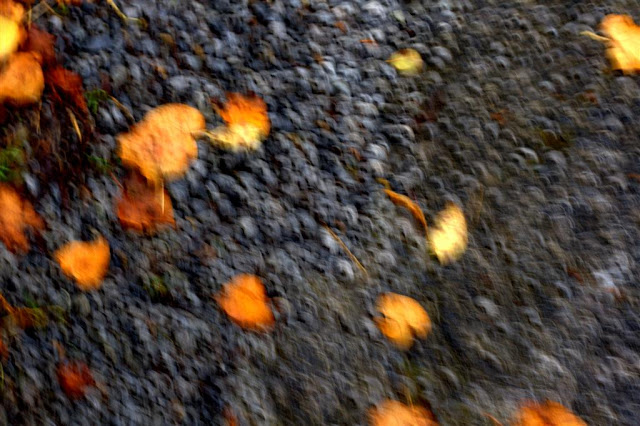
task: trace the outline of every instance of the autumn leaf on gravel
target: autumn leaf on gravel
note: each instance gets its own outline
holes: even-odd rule
[[[0,72],[0,104],[7,102],[13,105],[22,106],[38,102],[42,95],[44,87],[44,78],[38,53],[28,52],[19,52],[12,55],[5,66]]]
[[[158,186],[147,183],[141,175],[134,173],[125,180],[124,185],[123,193],[117,204],[117,214],[123,228],[130,229],[140,232],[152,232],[162,225],[175,225],[174,215],[171,200],[166,190]]]
[[[227,101],[223,109],[215,107],[217,112],[225,122],[226,126],[221,126],[211,131],[205,133],[213,142],[224,148],[235,151],[244,149],[251,150],[257,149],[270,132],[270,121],[267,112],[266,104],[262,99],[255,95],[244,96],[237,93],[229,93],[227,96]]]
[[[421,55],[414,49],[406,48],[408,49],[402,49],[392,54],[390,58],[386,61],[402,74],[407,75],[417,75],[423,68],[424,64]]]
[[[244,328],[255,330],[268,330],[274,323],[275,319],[269,305],[269,301],[264,286],[259,278],[253,275],[246,274],[242,274],[235,277],[229,282],[223,285],[222,290],[213,297],[216,301],[225,312],[235,323]]]
[[[0,16],[8,19],[19,24],[23,20],[25,12],[23,5],[13,0],[0,0]]]
[[[54,46],[55,42],[55,36],[39,28],[34,23],[28,28],[26,42],[21,50],[38,53],[41,64],[52,64],[56,59]]]
[[[6,60],[10,55],[16,51],[24,36],[24,31],[18,23],[4,16],[0,16],[0,64]]]
[[[28,241],[25,233],[29,228],[36,231],[44,229],[44,223],[34,210],[31,204],[27,201],[21,199],[15,190],[5,184],[0,184],[0,219],[0,239],[6,246],[8,250],[14,253],[28,251],[29,247]]]
[[[76,241],[69,242],[54,253],[54,257],[59,264],[63,272],[68,276],[74,279],[79,288],[85,291],[91,290],[99,288],[108,268],[110,257],[110,251],[108,242],[101,236],[92,242]]]
[[[517,415],[513,426],[587,426],[587,423],[583,421],[562,405],[556,402],[551,401],[547,401],[543,403],[529,403],[522,406]]]
[[[612,64],[613,70],[621,70],[626,73],[640,72],[640,26],[636,25],[633,20],[629,15],[618,15],[612,14],[604,17],[600,27],[601,31],[609,37],[606,54]]]
[[[6,311],[11,322],[14,325],[20,329],[39,328],[45,327],[48,323],[48,318],[44,310],[40,308],[18,307],[12,306],[0,293],[0,306]]]
[[[378,298],[377,305],[377,309],[382,313],[383,317],[378,317],[374,319],[380,331],[398,347],[404,350],[410,349],[413,344],[414,336],[421,338],[426,338],[431,329],[431,322],[429,316],[419,303],[412,298],[394,293],[385,293]]]
[[[60,364],[57,369],[57,377],[61,387],[68,396],[73,399],[78,399],[83,397],[86,393],[87,388],[95,385],[96,383],[87,365],[80,362],[65,362]]]
[[[125,165],[138,170],[151,182],[158,183],[163,179],[172,179],[182,176],[186,171],[191,160],[197,156],[197,144],[194,138],[194,134],[201,132],[205,129],[205,120],[203,115],[196,109],[187,105],[179,104],[167,104],[158,107],[148,112],[141,122],[132,127],[131,132],[118,135],[119,148],[119,155]]]
[[[435,255],[442,265],[447,264],[456,260],[463,254],[466,249],[468,241],[467,226],[466,220],[460,207],[450,202],[446,205],[445,209],[438,213],[434,225],[428,230],[427,237],[430,249]]]
[[[424,215],[422,211],[418,205],[412,200],[408,197],[404,195],[400,194],[388,189],[385,189],[384,192],[391,200],[395,205],[399,205],[405,207],[413,215],[415,219],[419,221],[423,227],[425,231],[428,229],[426,220]]]
[[[369,410],[369,418],[371,426],[439,426],[432,413],[425,408],[416,406],[408,406],[398,401],[392,400],[386,400],[377,406]]]
[[[46,71],[46,82],[50,87],[56,101],[60,103],[66,100],[83,112],[88,114],[88,110],[84,94],[83,83],[82,78],[74,72],[59,66]]]

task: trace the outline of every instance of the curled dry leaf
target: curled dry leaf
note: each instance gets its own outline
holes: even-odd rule
[[[274,324],[275,320],[269,305],[269,301],[264,286],[259,278],[253,275],[245,274],[240,274],[228,283],[224,284],[223,289],[214,298],[219,305],[232,320],[243,328],[257,330],[267,330]]]
[[[171,200],[166,190],[160,187],[147,183],[145,179],[140,175],[134,172],[124,183],[124,190],[122,196],[117,203],[117,214],[121,224],[124,228],[131,229],[140,232],[154,232],[160,225],[175,225],[173,210]]]
[[[636,25],[633,20],[629,15],[618,15],[612,14],[604,17],[601,23],[600,30],[609,37],[608,46],[606,54],[611,63],[614,70],[621,70],[626,73],[640,72],[640,26]]]
[[[46,76],[46,82],[51,88],[54,98],[57,102],[61,103],[65,100],[71,103],[84,113],[88,113],[88,109],[84,95],[82,78],[78,74],[59,66],[47,71]]]
[[[101,236],[92,242],[74,241],[68,243],[59,249],[54,253],[54,257],[59,264],[64,274],[74,279],[80,289],[87,291],[99,288],[109,265],[110,255],[109,243]]]
[[[204,116],[196,109],[187,105],[179,104],[167,104],[158,107],[148,112],[142,121],[135,125],[130,132],[118,136],[119,148],[119,155],[125,165],[137,169],[150,181],[156,183],[160,182],[162,178],[171,179],[182,176],[187,169],[191,160],[197,156],[197,145],[193,135],[204,130],[205,126]]]
[[[406,48],[408,49],[402,49],[392,54],[390,58],[386,61],[402,74],[407,75],[416,75],[423,69],[424,63],[420,54],[414,49]]]
[[[529,403],[522,406],[517,415],[513,426],[587,426],[587,423],[582,420],[562,405],[556,402],[551,401],[547,401],[543,403]]]
[[[413,215],[415,219],[419,221],[423,227],[425,231],[428,229],[426,220],[424,215],[421,209],[415,202],[405,195],[399,194],[389,189],[385,189],[384,191],[394,204],[402,206],[409,210],[409,212]]]
[[[91,372],[86,364],[78,362],[66,362],[59,365],[57,369],[57,377],[61,387],[68,396],[73,399],[77,399],[81,398],[85,395],[87,388],[96,384]]]
[[[267,112],[266,104],[262,99],[255,95],[246,96],[236,93],[229,93],[227,96],[227,101],[223,109],[216,108],[217,112],[225,122],[226,126],[221,126],[210,132],[206,133],[212,140],[224,148],[232,150],[240,150],[244,149],[253,150],[258,148],[263,140],[268,136],[270,129],[270,121]]]
[[[383,317],[376,317],[375,321],[380,331],[398,347],[404,350],[410,349],[413,344],[414,336],[422,338],[426,338],[431,329],[431,322],[427,313],[418,302],[409,297],[393,293],[385,293],[378,298],[377,305],[377,309],[382,313]]]
[[[438,423],[432,413],[424,407],[408,406],[398,401],[392,400],[385,400],[376,407],[369,409],[369,418],[371,426],[437,426]]]
[[[468,241],[467,226],[466,220],[460,207],[453,203],[448,202],[444,210],[440,211],[435,219],[435,224],[427,231],[427,237],[431,251],[433,252],[441,264],[447,264],[456,260],[463,254],[466,249]]]
[[[44,229],[44,223],[34,210],[30,203],[21,199],[14,189],[4,184],[0,184],[0,219],[0,239],[6,246],[8,250],[14,253],[28,251],[29,246],[25,231],[29,229],[40,230]]]
[[[6,102],[18,106],[26,105],[38,102],[42,95],[44,87],[44,78],[38,53],[29,52],[19,52],[12,55],[7,62],[4,69],[0,73],[0,104]]]

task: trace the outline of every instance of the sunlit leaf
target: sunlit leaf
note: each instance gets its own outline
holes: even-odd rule
[[[636,25],[633,20],[629,15],[618,15],[612,14],[604,17],[601,23],[601,31],[609,37],[608,46],[606,54],[610,61],[614,70],[621,70],[626,73],[640,72],[640,26]]]
[[[431,322],[429,316],[419,303],[412,298],[394,293],[385,293],[378,298],[377,304],[377,308],[383,316],[375,318],[375,322],[382,333],[401,349],[406,350],[410,349],[414,341],[414,337],[426,338],[431,329]]]
[[[407,75],[416,75],[423,69],[424,63],[420,54],[414,49],[406,48],[408,49],[402,49],[392,54],[390,58],[386,61],[402,74]]]
[[[0,219],[0,240],[6,245],[7,249],[15,253],[28,251],[29,245],[25,232],[30,229],[37,230],[42,230],[45,224],[35,211],[30,203],[21,199],[14,189],[4,184],[0,184]]]
[[[16,51],[24,35],[24,32],[21,26],[16,22],[4,16],[0,16],[0,64],[9,57],[12,53]]]
[[[377,406],[369,410],[369,420],[371,426],[439,426],[432,413],[425,408],[416,406],[408,406],[398,401],[392,400],[385,400]]]
[[[256,95],[244,96],[237,93],[229,93],[224,108],[217,108],[217,111],[226,124],[206,133],[207,136],[215,143],[226,149],[235,150],[243,150],[241,149],[253,150],[258,148],[263,140],[268,136],[270,129],[270,123],[265,102]]]
[[[79,288],[86,291],[99,288],[108,268],[110,257],[110,251],[108,242],[103,237],[99,237],[94,241],[90,242],[78,241],[73,241],[68,243],[56,251],[54,255],[62,270],[66,275],[74,279]]]
[[[264,286],[259,278],[253,275],[243,274],[237,276],[231,281],[223,286],[221,292],[214,296],[214,298],[227,315],[236,323],[244,328],[258,330],[266,330],[272,327],[275,321]]]
[[[551,401],[547,401],[543,403],[528,403],[521,407],[512,426],[588,426],[585,422],[559,403]]]
[[[458,259],[465,251],[468,243],[467,226],[466,220],[462,211],[455,203],[447,203],[445,209],[439,212],[434,222],[434,226],[430,227],[427,233],[428,242],[431,250],[442,264],[448,264]]]
[[[28,105],[39,101],[42,95],[44,88],[44,77],[40,63],[40,58],[37,53],[27,52],[17,52],[10,57],[5,66],[0,72],[0,104],[7,103],[18,106]]]

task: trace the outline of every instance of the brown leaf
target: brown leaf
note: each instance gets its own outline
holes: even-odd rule
[[[50,64],[56,61],[55,50],[54,46],[55,42],[55,36],[41,29],[33,23],[28,29],[26,42],[22,50],[27,51],[34,52],[39,55],[41,64]]]
[[[84,396],[88,387],[95,385],[95,381],[87,365],[80,362],[65,363],[59,365],[57,369],[57,375],[60,385],[65,393],[72,399],[78,399]]]
[[[54,253],[54,257],[59,264],[63,272],[68,276],[74,279],[79,288],[86,291],[99,288],[106,273],[109,265],[110,257],[110,250],[108,242],[101,236],[92,242],[76,241],[72,241],[66,244]]]
[[[377,305],[377,309],[382,313],[383,317],[375,318],[375,322],[382,333],[401,349],[406,350],[410,349],[413,344],[414,336],[422,338],[426,338],[431,329],[431,322],[427,313],[417,301],[409,297],[393,293],[385,293],[378,298]]]
[[[191,160],[197,156],[198,149],[193,134],[205,130],[205,117],[196,109],[187,105],[179,104],[167,104],[158,107],[148,112],[141,122],[132,127],[131,132],[118,135],[119,149],[119,155],[125,165],[138,170],[150,181],[157,184],[163,179],[172,179],[182,176],[186,171]]]
[[[0,294],[0,306],[7,312],[9,320],[11,321],[13,325],[21,329],[38,328],[44,328],[48,323],[48,318],[45,312],[40,308],[14,307],[6,300],[2,294]]]
[[[84,94],[82,78],[77,74],[70,70],[65,69],[62,67],[58,66],[50,69],[46,72],[46,80],[52,91],[55,102],[62,103],[66,101],[77,107],[81,111],[86,114],[88,110]]]
[[[124,228],[131,229],[141,232],[152,232],[162,225],[175,225],[171,200],[167,192],[160,187],[147,183],[145,178],[134,172],[124,183],[124,190],[121,198],[117,203],[117,213],[121,224]]]
[[[8,250],[14,253],[29,251],[29,244],[25,233],[28,229],[41,230],[44,228],[44,223],[34,210],[30,203],[21,199],[14,189],[4,184],[0,184],[0,217],[0,240],[6,245]]]
[[[416,220],[418,220],[423,227],[425,231],[428,229],[426,220],[424,215],[422,211],[418,205],[412,200],[408,197],[404,195],[400,194],[388,189],[383,190],[389,197],[394,204],[402,206],[409,210]]]
[[[44,87],[44,78],[38,53],[29,52],[17,52],[10,57],[6,65],[0,72],[0,103],[9,103],[16,106],[22,106],[38,102],[41,98]]]
[[[376,407],[369,410],[369,418],[371,426],[439,426],[432,413],[425,408],[416,406],[408,406],[398,401],[392,400],[385,400]]]
[[[244,328],[256,330],[267,330],[271,328],[275,320],[268,303],[269,301],[264,286],[259,278],[253,275],[245,274],[240,274],[228,283],[224,284],[223,289],[214,298],[221,307],[230,318],[239,325]]]
[[[543,403],[528,403],[521,407],[520,411],[518,412],[513,426],[587,426],[587,424],[562,405],[556,402],[551,401],[547,401]]]

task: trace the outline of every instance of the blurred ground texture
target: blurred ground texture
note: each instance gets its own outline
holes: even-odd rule
[[[128,16],[144,18],[148,26],[124,23],[105,2],[87,3],[60,16],[46,14],[36,22],[55,35],[63,64],[83,76],[86,91],[105,88],[139,120],[152,106],[179,101],[201,109],[211,127],[220,123],[208,99],[224,100],[225,91],[254,92],[267,101],[273,132],[256,153],[231,155],[199,141],[199,157],[185,178],[169,185],[178,227],[148,238],[122,231],[112,206],[119,190],[110,175],[89,170],[85,185],[71,186],[71,204],[64,208],[59,189],[25,175],[34,205],[49,225],[42,244],[20,258],[0,246],[0,286],[11,303],[61,306],[64,319],[12,338],[0,385],[0,424],[108,424],[112,425],[221,424],[227,406],[243,425],[366,425],[366,410],[386,397],[430,406],[442,425],[491,425],[488,413],[506,424],[522,401],[550,398],[569,407],[591,425],[637,425],[640,417],[640,229],[640,148],[640,77],[610,72],[603,45],[578,33],[597,30],[600,19],[608,13],[628,13],[640,22],[640,8],[635,0],[593,1],[482,1],[127,0],[118,2]],[[445,267],[427,257],[423,235],[407,212],[389,202],[376,178],[388,179],[392,188],[417,200],[430,222],[448,199],[461,204],[469,221],[469,248],[459,262]],[[265,335],[244,332],[227,320],[210,296],[238,272],[259,274],[279,308],[276,331]],[[433,320],[433,333],[404,354],[383,339],[372,321],[377,296],[386,290],[408,295],[423,304]],[[102,289],[84,294],[62,275],[50,254],[69,239],[89,238],[93,229],[107,237],[112,249],[111,268]],[[70,401],[57,385],[54,339],[65,347],[69,358],[86,362],[107,391],[91,390],[85,399]],[[94,115],[97,131],[92,153],[117,167],[115,136],[133,124],[112,102],[104,101]],[[402,77],[385,61],[393,51],[410,46],[420,52],[428,67],[418,77]],[[335,231],[369,272],[365,277],[323,225]]]

